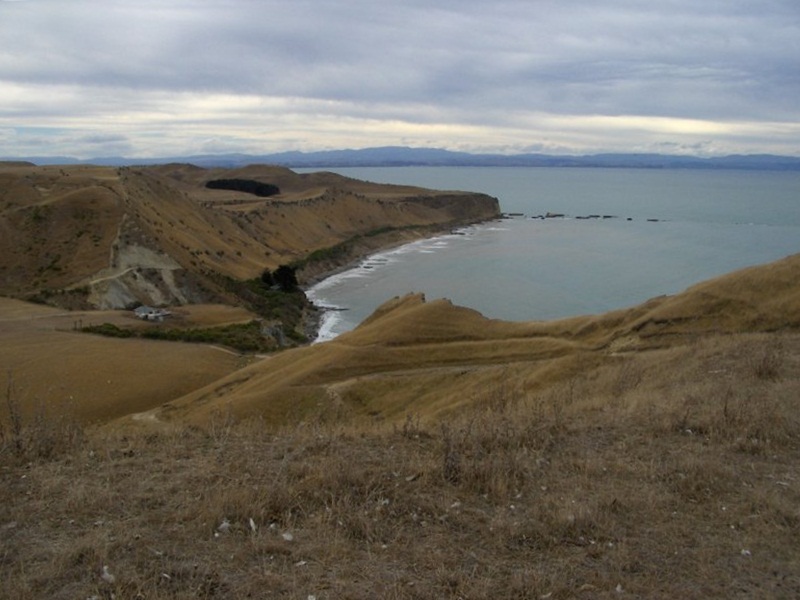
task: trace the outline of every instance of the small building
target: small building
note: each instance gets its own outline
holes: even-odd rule
[[[170,312],[164,309],[156,308],[144,305],[142,305],[134,309],[135,316],[140,319],[150,321],[163,321],[163,319],[171,314]]]

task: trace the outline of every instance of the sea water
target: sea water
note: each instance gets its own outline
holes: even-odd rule
[[[438,189],[485,192],[500,199],[501,210],[514,216],[375,254],[349,270],[328,278],[307,290],[311,300],[327,309],[318,340],[326,340],[355,327],[387,299],[411,292],[423,292],[428,299],[445,298],[494,318],[517,321],[540,320],[599,313],[636,304],[658,295],[677,293],[695,283],[743,267],[762,263],[800,252],[800,173],[755,171],[453,167],[332,168],[343,175],[376,182],[409,184]],[[563,218],[536,218],[549,213],[564,214]]]

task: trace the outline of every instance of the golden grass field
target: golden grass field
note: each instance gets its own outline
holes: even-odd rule
[[[76,323],[135,321],[121,311],[105,312],[72,312],[0,298],[0,363],[4,368],[3,375],[13,383],[15,395],[27,417],[43,410],[51,414],[67,414],[85,423],[101,421],[148,410],[235,371],[251,359],[238,356],[225,349],[206,346],[178,345],[174,343],[142,340],[111,339],[73,331]],[[0,415],[7,415],[9,406],[3,406]]]
[[[255,359],[194,345],[106,339],[68,331],[72,313],[3,300],[3,364],[12,364],[0,450],[0,596],[12,598],[628,598],[796,598],[800,592],[800,550],[796,542],[800,516],[800,346],[797,280],[800,256],[745,270],[626,311],[549,323],[506,323],[486,320],[473,311],[412,296],[390,302],[356,330],[335,341]],[[94,399],[82,408],[78,394],[68,413],[24,409],[34,388],[45,398],[57,397],[62,387],[36,388],[57,373]],[[122,366],[136,356],[141,370]],[[127,408],[148,417],[120,416]],[[208,308],[212,319],[226,309]]]
[[[176,423],[155,429],[122,428],[87,430],[60,420],[36,420],[5,434],[0,463],[1,596],[12,598],[510,598],[795,598],[800,593],[797,530],[800,520],[800,418],[797,410],[800,339],[795,332],[706,336],[686,345],[627,354],[599,367],[593,361],[577,362],[574,376],[535,392],[499,377],[495,386],[468,392],[465,406],[433,420],[410,414],[400,422],[357,422],[320,413],[292,426],[276,428],[259,419],[238,420],[223,412],[212,415],[205,428]]]
[[[257,357],[207,345],[108,338],[75,331],[76,322],[150,328],[122,310],[67,310],[0,297],[0,357],[5,376],[0,411],[0,598],[319,598],[800,598],[800,285],[800,254],[776,262],[732,273],[629,309],[551,322],[501,322],[443,300],[427,301],[417,293],[390,300],[355,330],[332,341]],[[252,313],[216,303],[177,307],[175,319],[189,328],[250,321]],[[157,176],[186,191],[189,203],[200,173],[187,166],[165,166]],[[318,197],[307,181],[294,199]],[[327,190],[327,174],[311,181]],[[281,187],[292,195],[292,174]]]

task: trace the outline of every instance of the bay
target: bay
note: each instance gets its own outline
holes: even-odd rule
[[[746,266],[768,262],[800,251],[800,173],[745,171],[550,168],[435,167],[372,167],[331,169],[349,177],[387,183],[409,184],[438,189],[476,191],[499,197],[502,211],[519,216],[463,229],[457,233],[423,240],[370,257],[354,268],[324,280],[307,291],[311,299],[319,305],[336,308],[327,312],[318,340],[329,339],[356,326],[387,299],[410,292],[422,292],[430,299],[443,297],[492,317],[516,321],[549,319],[599,313],[636,304],[658,295],[676,293],[695,283]],[[547,212],[565,214],[564,218],[536,219]]]

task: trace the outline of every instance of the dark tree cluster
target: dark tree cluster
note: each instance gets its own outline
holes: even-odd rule
[[[241,179],[219,179],[215,180],[211,180],[206,183],[206,188],[213,189],[219,189],[235,191],[252,194],[261,197],[266,197],[276,195],[280,193],[280,189],[276,186],[272,184],[264,183],[253,180]]]
[[[289,292],[297,291],[299,284],[296,275],[295,269],[287,265],[281,265],[272,273],[266,268],[261,276],[261,280],[264,285],[268,287],[275,285],[279,286],[282,291]]]

